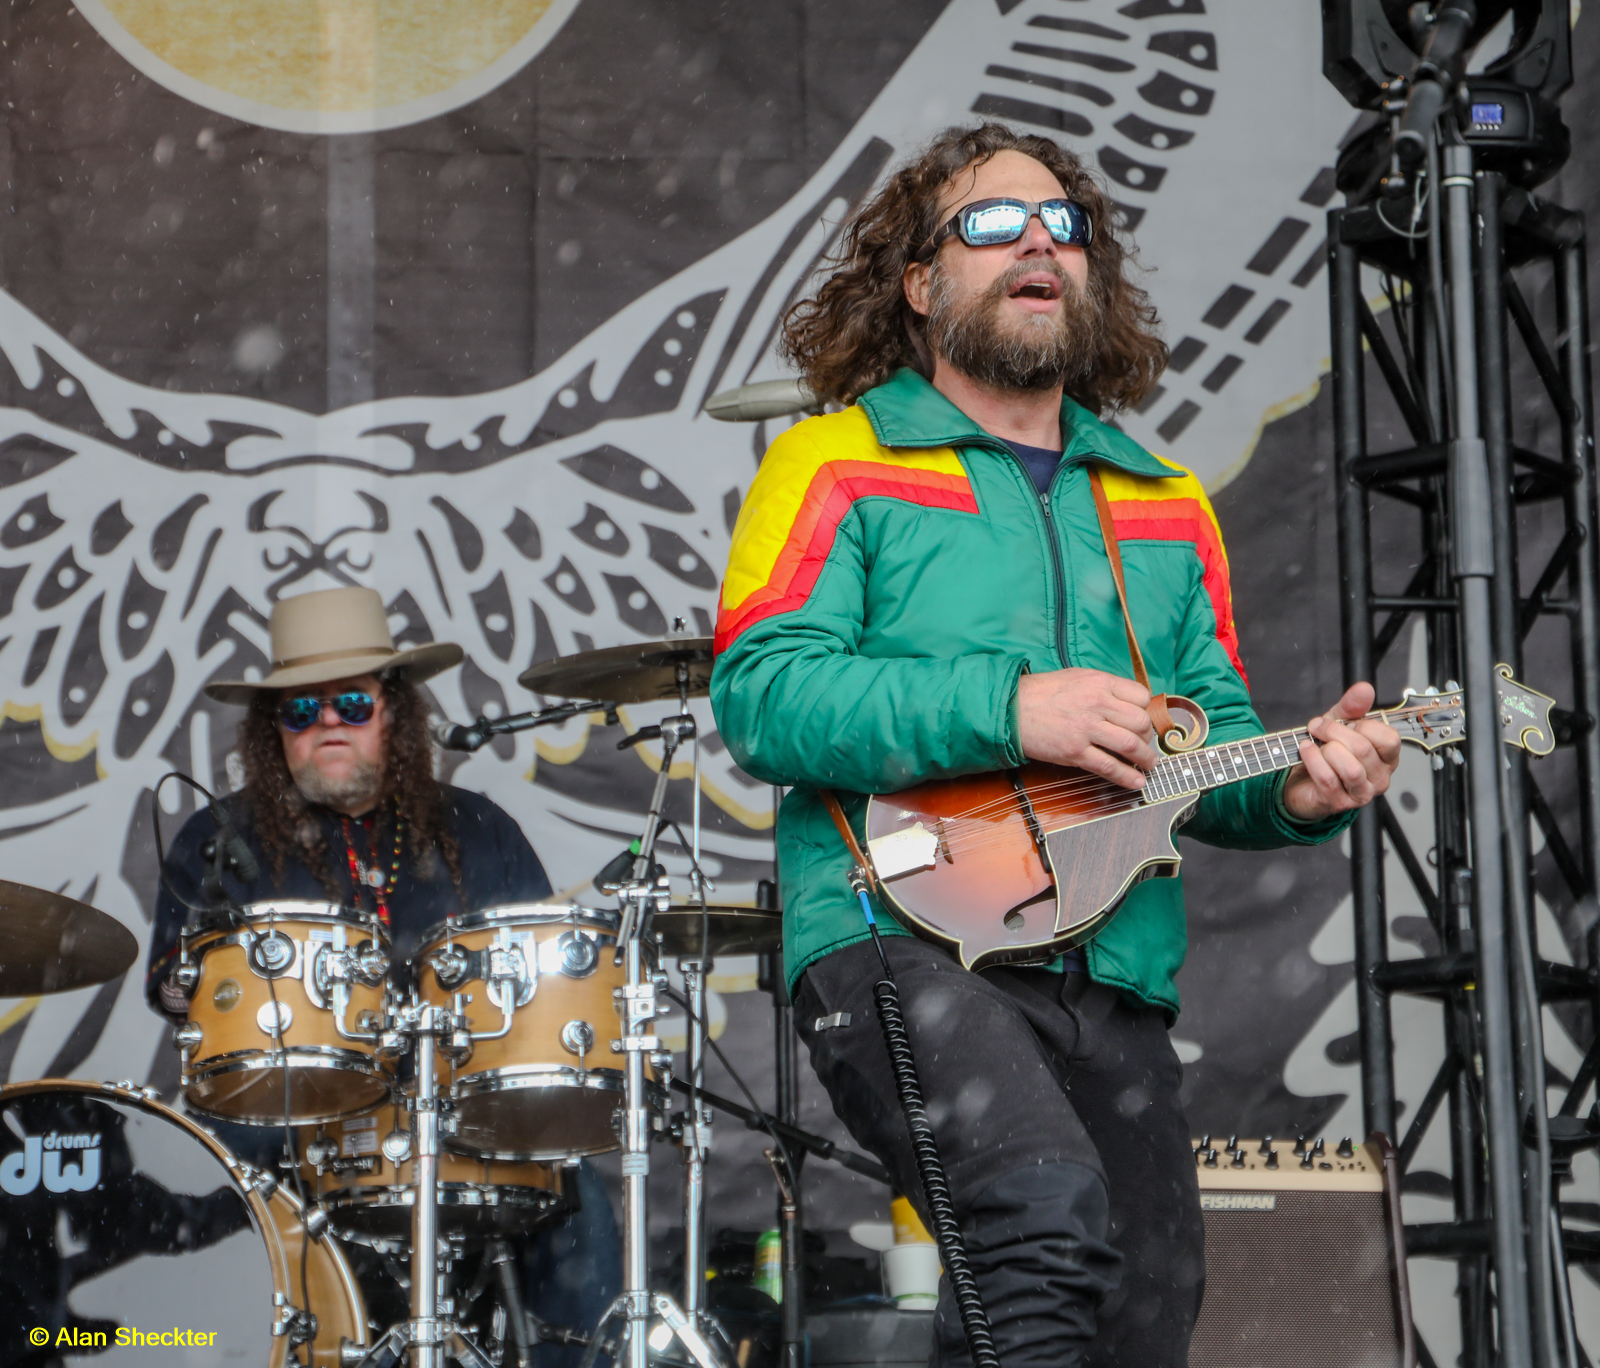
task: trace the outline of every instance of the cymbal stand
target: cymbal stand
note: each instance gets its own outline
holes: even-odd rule
[[[612,1042],[613,1052],[624,1054],[624,1103],[621,1114],[624,1266],[623,1290],[596,1327],[580,1368],[592,1368],[600,1352],[615,1345],[616,1332],[607,1333],[619,1319],[626,1344],[625,1368],[647,1368],[649,1320],[658,1314],[702,1368],[723,1368],[696,1322],[689,1319],[668,1294],[649,1291],[648,1201],[649,1145],[660,1118],[647,1099],[645,1069],[647,1062],[664,1075],[672,1063],[654,1032],[658,989],[666,979],[645,969],[644,944],[652,914],[670,906],[670,887],[665,877],[653,878],[652,869],[673,757],[681,743],[695,738],[695,721],[687,705],[689,678],[686,663],[677,663],[680,712],[619,742],[621,749],[645,739],[661,739],[662,756],[631,879],[619,887],[620,922],[617,947],[626,969],[626,983],[613,994],[622,1024],[622,1039]]]
[[[710,1146],[712,1112],[703,1099],[706,1029],[707,980],[714,964],[711,954],[705,953],[698,959],[679,959],[688,1010],[686,1024],[686,1070],[691,1090],[680,1128],[683,1170],[684,1264],[684,1313],[698,1325],[705,1317],[704,1301],[706,1264],[705,1165]]]

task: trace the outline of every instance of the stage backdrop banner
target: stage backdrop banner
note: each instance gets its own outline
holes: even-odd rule
[[[1328,359],[1324,213],[1335,201],[1331,160],[1354,115],[1321,77],[1318,8],[1272,0],[887,0],[772,0],[757,7],[603,0],[514,0],[483,6],[206,0],[18,0],[0,18],[6,213],[0,245],[0,874],[92,901],[146,940],[156,880],[151,792],[171,768],[227,793],[239,783],[234,711],[203,698],[206,682],[266,669],[266,616],[281,596],[355,582],[383,592],[397,642],[460,641],[467,662],[430,686],[440,714],[460,722],[538,705],[515,681],[530,662],[670,634],[710,635],[732,520],[776,424],[718,424],[702,408],[717,390],[787,374],[773,347],[778,322],[835,243],[840,220],[898,161],[945,124],[985,116],[1060,137],[1098,165],[1136,241],[1174,358],[1159,390],[1123,425],[1218,491],[1237,575],[1258,533],[1228,511],[1266,427],[1312,404]],[[1324,1048],[1350,1013],[1344,862],[1337,850],[1322,854],[1317,891],[1296,905],[1278,863],[1209,879],[1209,892],[1263,906],[1261,945],[1311,976],[1279,986],[1285,1012],[1244,1069],[1181,1021],[1179,1054],[1219,1084],[1202,1107],[1280,1128],[1351,1122],[1354,1087]],[[586,717],[450,760],[453,782],[486,792],[522,822],[560,891],[598,901],[588,880],[635,835],[660,748],[616,752],[614,730]],[[176,1056],[142,999],[142,962],[120,984],[0,1005],[0,1063],[13,1079],[59,1074],[176,1083]],[[747,902],[770,869],[773,791],[738,770],[699,703],[698,801],[717,898]],[[751,959],[719,964],[712,1016],[737,1064],[765,1080],[769,1056]],[[755,1137],[725,1135],[712,1176],[715,1225],[766,1226],[771,1208]],[[1264,596],[1246,641],[1293,640],[1303,680],[1337,680],[1337,626],[1285,634],[1287,601]],[[837,1230],[883,1204],[868,1184],[813,1167],[813,1224]],[[1264,465],[1259,489],[1327,508],[1330,480],[1308,451]],[[1185,980],[1194,1020],[1220,1023],[1236,1003],[1226,980]],[[172,783],[159,796],[167,835],[195,810],[193,797]],[[687,825],[695,768],[680,755],[670,815]],[[808,1079],[806,1120],[843,1138]],[[689,863],[675,839],[664,857],[680,888]],[[631,731],[663,710],[633,705],[619,719]],[[1328,699],[1285,697],[1299,720]],[[1327,446],[1310,410],[1298,431]],[[664,1178],[659,1222],[676,1219]]]

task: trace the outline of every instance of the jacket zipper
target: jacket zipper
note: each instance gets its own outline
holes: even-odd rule
[[[1055,532],[1054,518],[1052,513],[1050,489],[1054,487],[1064,465],[1064,460],[1052,477],[1046,490],[1040,494],[1046,536],[1054,568],[1055,584],[1055,628],[1058,657],[1064,669],[1070,666],[1066,644],[1065,603],[1065,573],[1063,560]]]
[[[1053,488],[1065,465],[1065,452],[1045,491],[1041,493],[1036,490],[1031,476],[1021,461],[1008,446],[1001,445],[996,452],[1006,458],[1029,489],[1035,491],[1042,512],[1044,536],[1049,548],[1053,568],[1055,612],[1055,634],[1058,658],[1062,668],[1070,667],[1066,644],[1065,607],[1065,571],[1063,558],[1056,538],[1049,489]]]

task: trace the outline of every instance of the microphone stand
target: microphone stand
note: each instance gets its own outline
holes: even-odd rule
[[[537,710],[493,719],[481,715],[465,727],[438,720],[434,727],[435,739],[443,749],[471,752],[479,750],[496,736],[509,734],[566,721],[573,717],[595,712],[604,712],[607,725],[618,725],[617,705],[613,703],[589,701],[570,701]]]

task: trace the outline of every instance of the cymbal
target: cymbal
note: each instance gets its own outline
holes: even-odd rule
[[[711,637],[685,637],[604,648],[552,659],[532,666],[519,677],[520,685],[544,695],[626,704],[678,698],[677,665],[687,666],[688,697],[707,696],[713,662]]]
[[[676,958],[694,958],[708,953],[714,958],[728,955],[776,952],[781,946],[782,913],[746,907],[709,905],[707,909],[709,932],[705,950],[701,948],[702,915],[699,906],[677,906],[654,914],[651,925],[662,938],[662,950],[665,955]]]
[[[138,944],[134,936],[112,916],[74,899],[26,885],[0,880],[0,996],[20,996],[60,992],[109,981],[127,970],[137,958]]]

